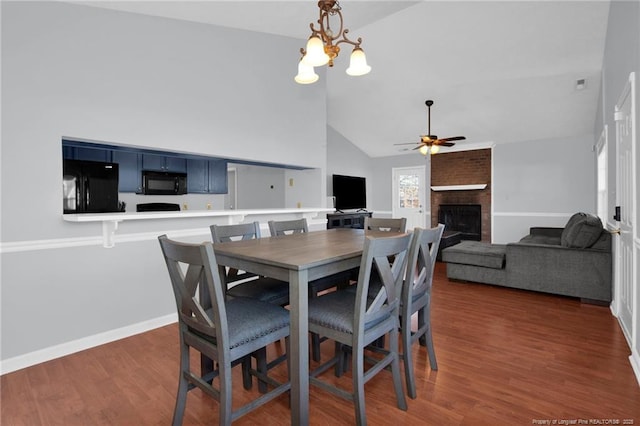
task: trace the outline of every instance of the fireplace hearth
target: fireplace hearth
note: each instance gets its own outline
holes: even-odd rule
[[[445,231],[456,231],[461,233],[461,239],[466,240],[470,240],[481,241],[481,228],[482,221],[481,212],[481,204],[440,204],[438,211],[438,221],[445,225]]]

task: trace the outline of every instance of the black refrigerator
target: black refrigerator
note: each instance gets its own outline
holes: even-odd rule
[[[77,160],[64,160],[63,165],[63,210],[65,214],[72,213],[93,213],[118,212],[118,187],[119,169],[117,163],[111,163]]]

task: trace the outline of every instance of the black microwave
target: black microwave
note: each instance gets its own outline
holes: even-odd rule
[[[187,173],[170,172],[148,171],[142,171],[142,193],[146,195],[179,195],[187,193]]]

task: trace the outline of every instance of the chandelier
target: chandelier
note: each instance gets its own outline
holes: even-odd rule
[[[371,68],[367,63],[364,51],[360,47],[361,37],[355,42],[347,38],[348,29],[343,29],[343,19],[340,6],[337,0],[319,0],[318,5],[320,10],[318,19],[319,29],[314,28],[314,24],[310,22],[311,35],[307,42],[306,49],[302,48],[300,50],[302,57],[298,65],[298,73],[294,78],[297,83],[304,84],[314,83],[319,77],[315,72],[314,67],[326,65],[333,68],[334,62],[340,51],[339,44],[343,43],[352,44],[354,48],[351,54],[349,68],[345,71],[350,76],[360,76],[369,73]],[[332,30],[331,19],[335,23]]]

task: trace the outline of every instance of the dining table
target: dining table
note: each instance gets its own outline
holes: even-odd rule
[[[379,237],[391,236],[389,232],[365,231],[361,229],[337,228],[332,229],[247,240],[234,241],[215,244],[214,249],[218,264],[237,269],[289,282],[290,298],[290,348],[289,352],[291,392],[291,425],[307,425],[309,421],[308,288],[308,282],[358,267],[360,263],[366,236]]]

